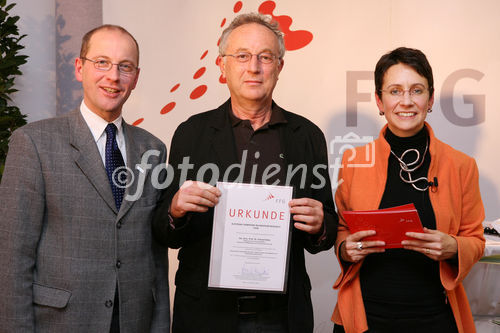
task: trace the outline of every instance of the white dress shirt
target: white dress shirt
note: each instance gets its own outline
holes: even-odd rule
[[[90,110],[82,100],[80,111],[92,134],[94,138],[101,156],[104,167],[105,165],[105,156],[106,134],[105,129],[108,124],[108,122]],[[122,125],[122,117],[121,115],[112,122],[117,127],[116,138],[117,144],[122,156],[126,167],[127,164],[126,145]]]

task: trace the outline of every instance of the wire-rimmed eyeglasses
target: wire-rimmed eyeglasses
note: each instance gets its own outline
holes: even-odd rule
[[[269,64],[273,63],[276,58],[277,60],[277,56],[269,52],[264,52],[257,54],[253,54],[249,52],[237,52],[239,53],[231,54],[225,54],[220,56],[222,57],[231,56],[241,63],[245,63],[251,60],[252,56],[256,56],[258,61],[261,63],[265,64]]]
[[[388,94],[393,97],[400,98],[402,98],[407,91],[411,97],[419,97],[423,95],[428,89],[424,87],[418,86],[408,89],[403,89],[400,87],[394,87],[387,89],[381,89],[380,91]]]
[[[118,69],[121,74],[129,75],[133,74],[137,71],[138,67],[137,67],[133,64],[129,62],[113,63],[109,60],[105,59],[100,59],[94,60],[84,57],[80,58],[89,61],[93,63],[95,68],[102,71],[108,71],[113,67],[111,66],[116,65]]]

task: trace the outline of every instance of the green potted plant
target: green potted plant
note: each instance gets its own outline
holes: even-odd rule
[[[26,63],[27,56],[18,54],[19,51],[25,47],[18,43],[27,35],[20,35],[16,24],[20,16],[9,16],[9,12],[15,5],[15,3],[7,5],[5,0],[0,0],[0,180],[2,175],[8,148],[9,137],[15,129],[26,124],[26,115],[22,114],[18,107],[7,104],[13,99],[9,96],[17,91],[14,87],[14,83],[15,77],[23,73],[18,69],[22,64]]]

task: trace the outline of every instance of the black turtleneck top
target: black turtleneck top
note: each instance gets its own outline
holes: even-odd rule
[[[366,257],[360,271],[360,280],[363,299],[367,315],[378,316],[389,318],[404,318],[441,313],[445,308],[445,293],[440,281],[439,268],[439,263],[417,252],[403,249],[386,249],[385,253],[371,254]],[[402,181],[400,177],[400,166],[398,160],[390,153],[388,164],[386,187],[379,207],[380,209],[413,203],[417,210],[423,226],[429,229],[436,229],[436,221],[429,197],[429,190],[423,191],[416,190],[413,186]],[[420,162],[429,141],[429,136],[425,126],[420,132],[411,137],[397,137],[388,128],[385,137],[393,152],[400,157],[408,149],[417,149],[420,153]],[[412,179],[427,177],[430,163],[430,154],[427,148],[424,163],[412,173]],[[403,161],[409,163],[415,160],[417,156],[415,152],[405,154]],[[415,184],[421,188],[425,187],[428,181],[422,181]],[[408,175],[404,172],[404,177],[408,180]]]

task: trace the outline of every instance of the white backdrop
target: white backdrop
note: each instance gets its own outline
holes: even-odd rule
[[[426,54],[433,68],[436,89],[434,111],[427,118],[440,139],[476,158],[479,168],[481,190],[488,220],[500,218],[499,192],[500,178],[496,174],[500,160],[496,145],[500,140],[497,125],[500,121],[500,102],[497,98],[499,85],[494,79],[500,77],[500,2],[493,0],[471,1],[463,0],[421,1],[397,0],[276,0],[267,2],[267,6],[274,4],[273,16],[289,16],[293,21],[290,31],[303,30],[312,34],[312,42],[300,44],[298,49],[286,52],[285,64],[273,97],[280,106],[305,116],[320,126],[331,146],[330,161],[333,166],[344,135],[352,132],[361,137],[358,143],[377,135],[384,122],[378,114],[373,95],[374,86],[372,71],[381,55],[399,46],[419,48]],[[217,42],[221,32],[238,13],[257,11],[263,0],[224,0],[210,1],[188,0],[147,0],[140,2],[128,0],[103,0],[103,22],[123,25],[136,37],[141,48],[141,75],[138,86],[125,106],[125,119],[154,133],[168,144],[177,125],[193,114],[215,108],[229,97],[227,88],[219,82],[219,70],[216,66]],[[21,24],[28,52],[36,48],[23,76],[17,82],[18,93],[14,99],[28,114],[31,121],[55,115],[55,93],[53,40],[41,34],[42,29],[51,30],[54,23],[54,0],[32,1],[19,1],[15,11],[24,13]],[[331,251],[306,258],[313,286],[316,332],[331,332],[330,316],[336,301],[336,293],[331,287],[340,269]],[[206,91],[196,99],[190,99],[191,92],[199,86],[206,86]],[[176,267],[174,251],[170,251],[172,277]],[[176,106],[169,112],[162,114],[167,108],[174,101]],[[286,37],[295,40],[292,32]],[[194,79],[195,72],[202,76]],[[178,89],[170,92],[179,83]]]
[[[500,1],[484,0],[474,3],[467,0],[416,1],[402,0],[321,0],[305,1],[293,0],[255,1],[219,0],[215,2],[190,0],[103,0],[103,22],[122,25],[135,35],[141,47],[141,75],[138,86],[125,106],[125,119],[154,133],[169,145],[172,134],[179,123],[193,114],[217,107],[228,97],[227,88],[219,82],[219,70],[216,66],[217,42],[221,32],[238,13],[256,11],[263,4],[276,8],[271,11],[274,16],[289,16],[293,21],[288,30],[303,30],[313,38],[286,52],[285,63],[274,96],[277,103],[286,109],[306,116],[322,128],[330,145],[330,161],[333,166],[345,135],[352,132],[361,138],[353,141],[361,143],[377,135],[384,121],[378,114],[373,95],[374,86],[372,71],[381,55],[399,46],[419,48],[426,54],[433,68],[436,88],[434,111],[428,119],[440,139],[476,158],[480,172],[480,185],[488,221],[500,217],[499,193],[500,179],[496,174],[500,159],[496,145],[500,141],[499,120],[500,101],[496,98],[499,85],[494,80],[500,76]],[[25,54],[30,55],[29,62],[22,67],[23,75],[16,80],[16,88],[20,90],[14,97],[14,103],[27,113],[30,121],[56,116],[55,0],[21,0],[12,11],[22,17],[19,23],[21,33],[27,33]],[[336,292],[330,288],[340,270],[332,251],[306,258],[313,285],[316,332],[331,332],[330,316],[336,300]],[[176,269],[175,253],[171,250],[171,278]],[[192,91],[201,86],[198,98],[190,99]],[[297,42],[295,34],[288,32],[285,38]]]
[[[312,41],[302,43],[297,50],[286,51],[284,68],[273,97],[280,106],[305,116],[320,126],[331,144],[330,161],[333,165],[337,156],[335,146],[347,133],[352,132],[361,137],[360,142],[377,135],[385,121],[378,114],[373,95],[374,87],[372,72],[381,55],[399,46],[406,46],[421,49],[427,56],[433,68],[436,88],[434,111],[428,118],[438,138],[476,158],[480,172],[480,183],[487,219],[492,220],[500,217],[499,193],[500,179],[496,173],[500,160],[496,144],[500,142],[500,103],[497,98],[499,86],[495,80],[500,76],[500,2],[494,0],[475,2],[464,0],[431,1],[387,0],[318,0],[312,1],[274,0],[266,5],[276,4],[273,16],[288,16],[292,18],[291,31],[304,30],[312,33]],[[124,118],[154,133],[168,144],[177,125],[193,114],[217,107],[229,97],[227,88],[219,82],[219,70],[215,63],[218,39],[222,31],[238,13],[256,11],[264,1],[247,0],[243,1],[229,0],[208,1],[190,0],[151,0],[143,1],[103,0],[103,22],[124,25],[137,39],[141,48],[141,75],[138,86],[125,107]],[[330,289],[339,271],[334,255],[332,251],[306,258],[313,285],[316,332],[331,332],[330,316],[336,300],[336,292]],[[176,271],[175,256],[171,250],[171,271]],[[193,99],[189,97],[198,86],[198,97]],[[289,32],[287,38],[294,38],[293,32]]]

